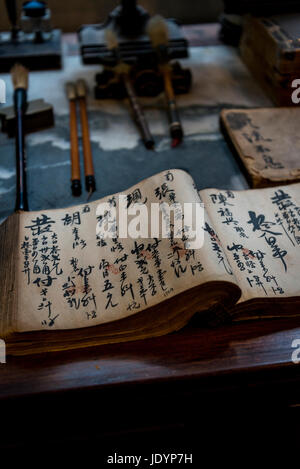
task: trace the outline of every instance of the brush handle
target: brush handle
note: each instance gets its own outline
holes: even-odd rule
[[[134,115],[136,121],[141,131],[143,141],[147,149],[153,149],[154,145],[154,140],[150,131],[148,125],[145,115],[139,103],[133,86],[130,78],[127,74],[123,74],[123,79],[124,83],[127,93]]]
[[[90,139],[87,111],[86,104],[86,100],[84,97],[80,97],[79,100],[80,114],[82,134],[83,151],[84,159],[85,181],[86,188],[87,192],[94,192],[96,189],[94,170],[93,160]]]
[[[71,159],[71,180],[72,182],[71,187],[73,196],[80,196],[81,194],[80,158],[79,153],[79,148],[78,137],[77,124],[76,107],[76,103],[74,99],[69,101],[70,113],[70,143],[71,155],[70,153]]]
[[[27,185],[26,174],[26,163],[25,144],[24,121],[27,103],[27,93],[25,89],[20,88],[15,90],[14,97],[14,103],[16,119],[16,202],[15,211],[28,211]]]
[[[167,102],[169,118],[169,124],[170,134],[173,139],[177,139],[181,141],[183,137],[183,131],[179,115],[176,104],[175,95],[172,82],[170,70],[167,67],[163,69],[164,85]]]

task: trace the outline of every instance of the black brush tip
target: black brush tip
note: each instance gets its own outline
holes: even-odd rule
[[[81,182],[80,180],[72,180],[71,189],[72,191],[72,195],[76,197],[79,197],[81,194],[82,193]]]

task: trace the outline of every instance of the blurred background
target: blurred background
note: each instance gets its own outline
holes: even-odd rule
[[[83,24],[103,22],[112,9],[120,3],[116,0],[49,0],[48,4],[51,9],[52,15],[52,24],[56,27],[68,32],[77,30],[79,26]],[[212,0],[208,2],[200,0],[140,0],[138,3],[146,9],[151,14],[158,13],[164,16],[176,18],[186,24],[193,24],[203,22],[213,22],[218,20],[218,17],[222,10],[223,4],[222,0]],[[0,16],[0,30],[4,30],[8,28],[9,24],[6,12],[4,8],[4,1],[2,1],[3,7],[2,13]],[[19,8],[23,2],[19,0]]]

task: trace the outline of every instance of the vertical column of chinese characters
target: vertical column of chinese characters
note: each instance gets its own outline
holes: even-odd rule
[[[179,278],[186,274],[188,268],[188,264],[195,259],[195,253],[193,249],[186,249],[185,244],[188,240],[188,233],[191,228],[190,226],[186,226],[184,222],[184,214],[181,206],[176,200],[176,194],[172,184],[174,178],[173,173],[169,172],[164,175],[166,181],[160,186],[155,189],[154,193],[160,204],[163,222],[166,230],[169,243],[169,251],[167,258],[176,278]],[[167,290],[164,280],[164,272],[158,270],[159,283],[164,292],[165,295],[169,294],[172,290]],[[195,263],[195,265],[190,267],[193,273],[199,269],[203,270],[201,263]],[[171,219],[171,209],[173,210],[174,222]],[[171,204],[169,207],[164,204]]]
[[[91,279],[95,266],[81,261],[82,257],[82,253],[87,247],[87,243],[82,234],[82,226],[87,215],[91,212],[89,204],[84,206],[83,208],[70,213],[68,211],[60,221],[63,225],[65,229],[69,231],[72,239],[71,245],[72,255],[68,261],[71,269],[63,280],[62,289],[63,296],[70,311],[73,312],[79,311],[83,315],[82,319],[89,321],[97,318],[97,300],[91,284]]]
[[[106,294],[106,298],[105,309],[106,310],[110,308],[114,308],[118,306],[118,303],[114,301],[113,296],[113,294],[115,287],[112,282],[110,278],[111,273],[115,275],[119,274],[119,269],[115,266],[114,265],[109,263],[104,257],[100,262],[99,267],[104,283],[103,287],[102,292]]]
[[[37,306],[37,310],[42,312],[41,322],[42,326],[53,327],[59,315],[53,311],[53,305],[51,299],[51,289],[59,277],[63,274],[63,270],[60,266],[60,249],[58,243],[58,237],[55,231],[55,221],[45,214],[42,214],[31,221],[30,225],[25,226],[26,231],[21,246],[21,251],[23,255],[23,272],[26,277],[27,285],[33,285],[38,289],[40,296],[40,301]]]
[[[134,291],[132,282],[128,281],[128,253],[126,252],[123,244],[118,237],[111,240],[113,244],[110,249],[113,253],[117,254],[113,264],[112,272],[116,271],[119,276],[120,293],[122,298],[129,300],[127,310],[136,309],[137,304],[136,304]]]

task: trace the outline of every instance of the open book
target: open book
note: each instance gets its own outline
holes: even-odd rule
[[[207,320],[219,315],[238,320],[258,317],[293,316],[300,313],[300,184],[258,190],[236,191],[209,189],[198,192],[192,179],[185,171],[169,170],[149,178],[126,191],[123,196],[128,210],[134,203],[151,209],[153,204],[159,207],[162,219],[168,215],[164,208],[168,204],[204,206],[204,217],[197,221],[205,241],[201,248],[192,248],[185,229],[179,233],[174,230],[176,214],[172,212],[167,236],[120,237],[113,231],[115,219],[110,217],[111,224],[105,222],[120,203],[119,193],[88,204],[61,209],[13,214],[0,228],[0,289],[1,299],[0,322],[0,337],[5,338],[8,354],[25,354],[82,347],[158,336],[180,329],[197,313]],[[100,228],[105,224],[107,232],[112,229],[112,237],[104,237]],[[133,232],[141,233],[133,214],[130,219],[134,226]],[[99,206],[108,208],[102,212]],[[153,220],[151,213],[149,227]]]

